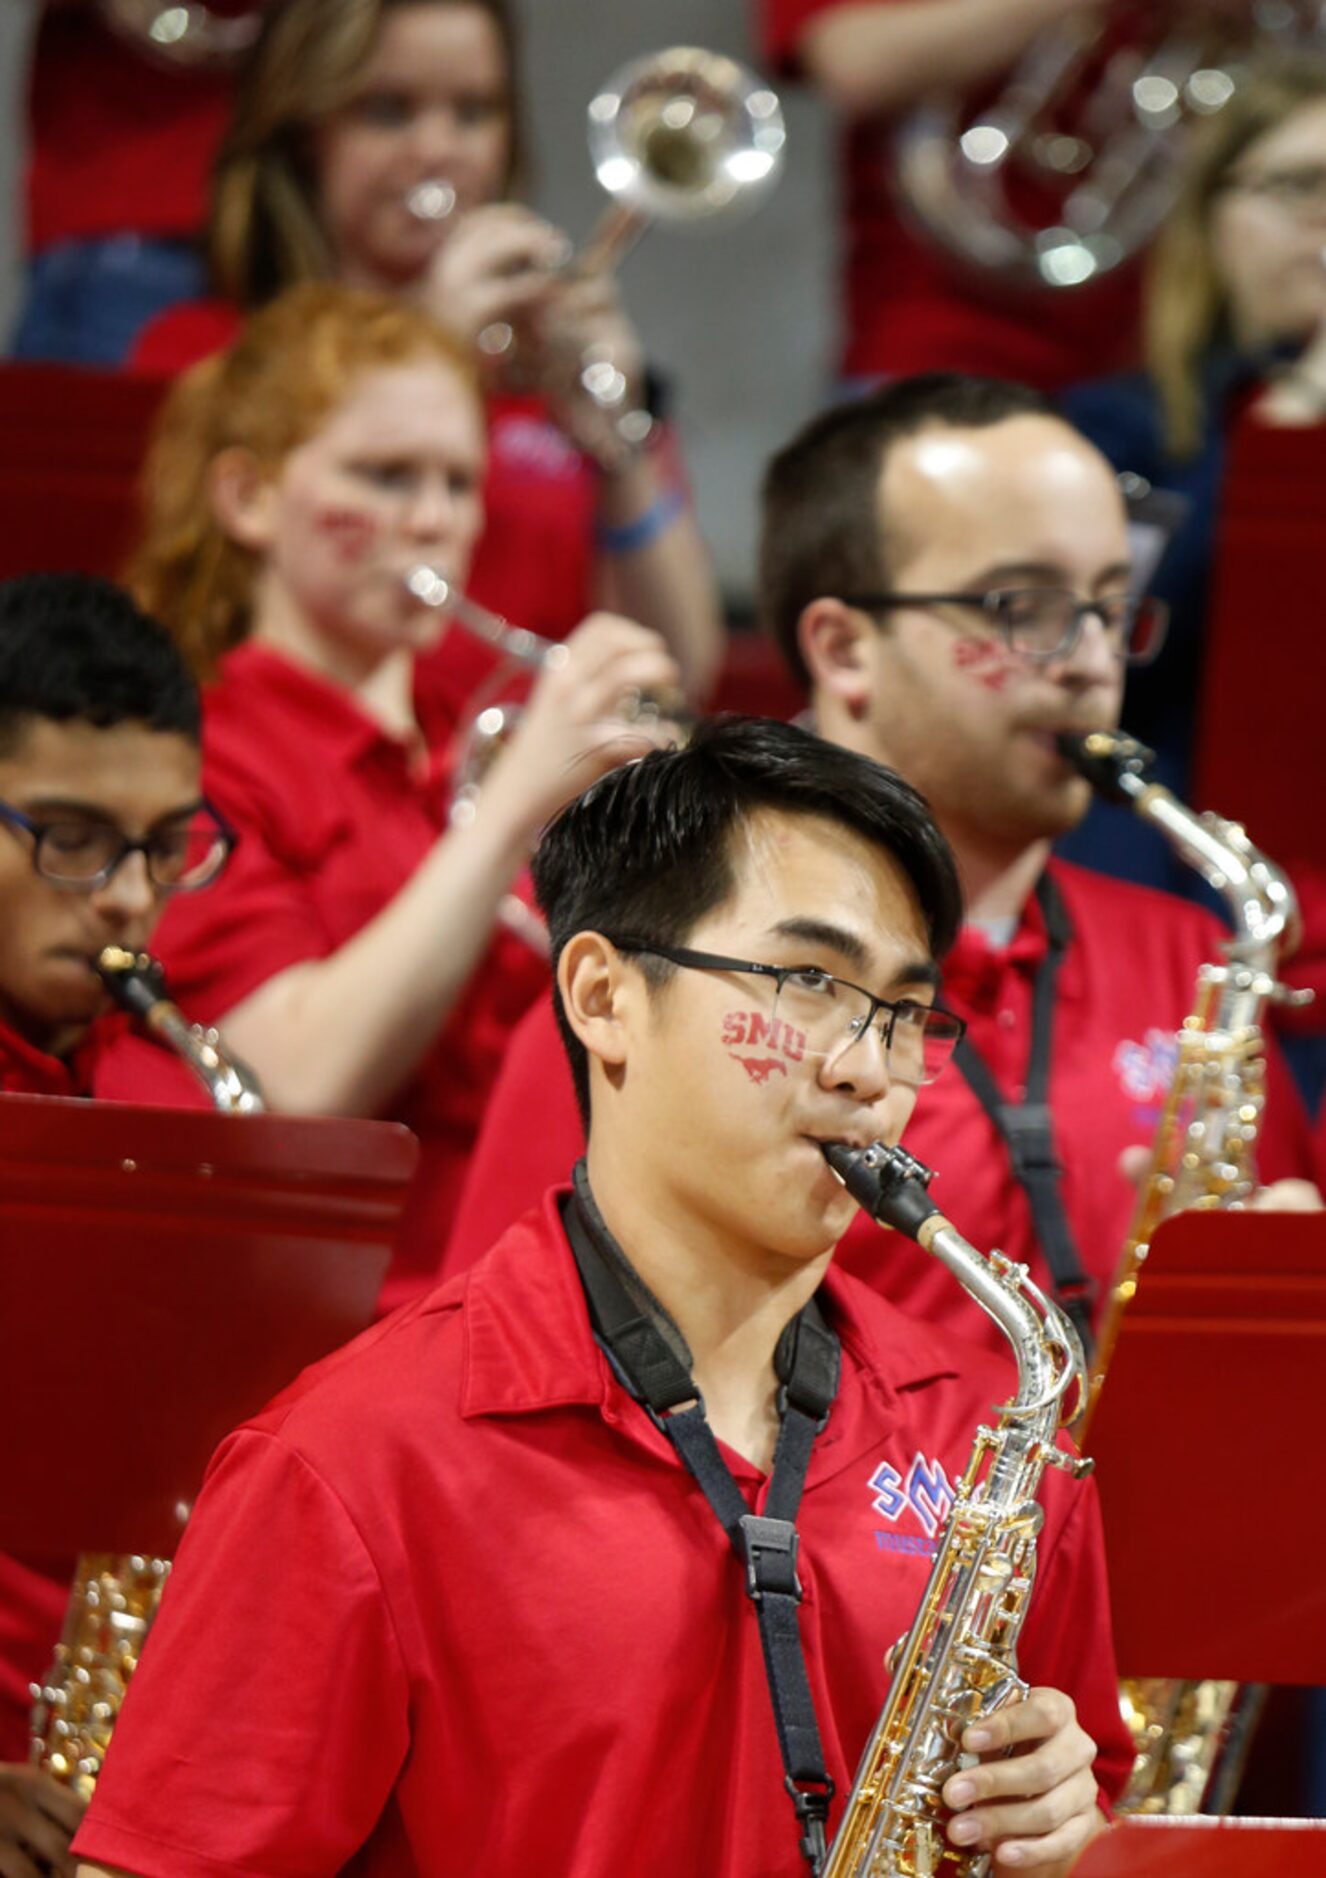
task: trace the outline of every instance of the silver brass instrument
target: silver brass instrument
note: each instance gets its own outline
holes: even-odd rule
[[[265,1105],[256,1075],[246,1064],[224,1051],[218,1031],[190,1023],[166,994],[164,975],[158,962],[146,953],[133,954],[117,946],[107,946],[99,956],[96,969],[116,1002],[177,1053],[206,1089],[214,1106],[223,1112],[250,1113],[263,1112]]]
[[[1072,289],[1104,276],[1141,251],[1173,206],[1186,131],[1192,120],[1218,113],[1234,93],[1249,55],[1266,46],[1322,45],[1322,18],[1318,0],[1243,0],[1241,21],[1224,10],[1217,19],[1197,0],[1183,7],[1124,7],[1116,0],[1102,23],[1085,9],[1039,34],[1015,64],[998,96],[964,120],[960,100],[939,95],[903,117],[893,137],[893,178],[901,203],[924,233],[953,257],[1020,287]],[[1045,221],[1033,222],[1019,197],[1029,190],[1050,204]]]
[[[1153,753],[1120,731],[1103,731],[1059,739],[1063,751],[1103,797],[1129,806],[1163,833],[1177,853],[1223,897],[1234,927],[1223,961],[1200,967],[1193,1011],[1177,1036],[1178,1057],[1135,1212],[1102,1323],[1081,1436],[1084,1440],[1118,1334],[1158,1224],[1176,1211],[1238,1207],[1256,1187],[1255,1154],[1265,1100],[1264,1013],[1269,1005],[1306,1003],[1312,994],[1292,991],[1277,980],[1279,959],[1296,944],[1298,918],[1295,894],[1285,875],[1252,844],[1242,827],[1209,812],[1196,814],[1150,776]],[[1120,1810],[1173,1815],[1227,1809],[1237,1779],[1241,1750],[1260,1698],[1230,1682],[1151,1679],[1125,1682],[1121,1700],[1136,1750],[1135,1768]]]
[[[99,1552],[80,1555],[62,1637],[43,1682],[31,1685],[30,1755],[31,1763],[87,1800],[92,1796],[121,1706],[155,1615],[170,1571],[169,1559]],[[253,1071],[224,1053],[217,1032],[189,1024],[166,994],[161,966],[151,957],[112,946],[103,949],[96,970],[119,1003],[177,1052],[202,1082],[218,1111],[249,1114],[263,1111],[265,1105]]]
[[[866,1211],[880,1223],[905,1233],[941,1262],[1010,1339],[1019,1381],[1014,1399],[996,1410],[994,1426],[979,1428],[916,1619],[902,1644],[885,1706],[866,1748],[820,1878],[982,1878],[991,1866],[989,1852],[959,1850],[946,1841],[942,1786],[964,1762],[961,1734],[981,1717],[1028,1694],[1017,1670],[1017,1639],[1033,1588],[1037,1537],[1044,1520],[1036,1496],[1044,1470],[1051,1465],[1081,1477],[1092,1465],[1055,1445],[1058,1432],[1079,1409],[1086,1378],[1081,1346],[1070,1320],[1031,1281],[1025,1269],[995,1252],[985,1257],[956,1232],[926,1195],[931,1173],[904,1150],[875,1144],[863,1150],[833,1144],[824,1149],[827,1162]]]
[[[112,32],[158,63],[183,68],[227,68],[237,63],[257,39],[267,0],[260,0],[241,14],[231,16],[215,13],[201,0],[188,0],[188,4],[166,4],[161,0],[97,0],[98,13]]]

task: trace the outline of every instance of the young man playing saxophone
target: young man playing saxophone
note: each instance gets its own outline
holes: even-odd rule
[[[812,421],[773,461],[765,478],[760,588],[763,616],[808,694],[821,737],[895,767],[920,789],[956,853],[967,919],[945,967],[944,997],[963,1018],[1006,1114],[996,1123],[960,1065],[919,1105],[907,1146],[940,1170],[935,1199],[1080,1309],[1104,1298],[1124,1243],[1135,1195],[1120,1166],[1147,1154],[1172,1069],[1174,1035],[1192,1007],[1198,966],[1219,956],[1219,922],[1193,905],[1049,861],[1052,842],[1086,814],[1090,788],[1058,753],[1056,735],[1117,724],[1126,662],[1150,623],[1129,599],[1131,560],[1124,507],[1111,466],[1036,393],[999,381],[940,375],[901,381]],[[545,1004],[516,1033],[476,1151],[449,1256],[459,1265],[575,1158],[578,1121]],[[909,1310],[994,1345],[995,1334],[963,1294],[906,1248],[884,1261],[863,1221],[841,1251],[851,1267]],[[1275,1051],[1260,1153],[1262,1177],[1278,1182],[1311,1167],[1303,1113]],[[1044,1229],[1013,1160],[1013,1133],[1047,1118],[1050,1132],[1031,1139],[1032,1159],[1061,1169],[1059,1227]],[[516,1113],[534,1148],[519,1167],[493,1172]],[[1315,1189],[1280,1183],[1266,1197],[1280,1204],[1315,1203]],[[1068,1273],[1049,1269],[1046,1236],[1073,1255]],[[1037,985],[1047,992],[1041,1024],[1035,1022]],[[1037,1055],[1046,1088],[1035,1092]]]
[[[93,966],[103,946],[143,949],[170,892],[214,877],[227,856],[228,839],[201,799],[200,715],[196,688],[178,652],[162,631],[111,584],[74,575],[37,575],[0,583],[0,1092],[64,1096],[96,1093],[102,1051],[124,1029]],[[74,1564],[61,1574],[0,1554],[0,1878],[29,1878],[39,1859],[58,1871],[73,1871],[67,1845],[82,1807],[69,1791],[26,1767],[30,1681],[46,1672],[61,1632]]]
[[[201,1494],[79,1842],[83,1878],[354,1872],[515,1878],[537,1868],[559,1878],[803,1878],[802,1831],[788,1796],[748,1578],[657,1394],[658,1376],[681,1380],[669,1406],[698,1401],[742,1512],[797,1522],[798,1630],[827,1770],[842,1796],[888,1685],[883,1658],[918,1606],[945,1501],[989,1404],[1009,1393],[1010,1368],[916,1325],[830,1263],[855,1207],[825,1164],[823,1143],[898,1140],[923,1080],[939,1074],[961,1028],[935,1004],[934,979],[960,913],[951,856],[916,794],[885,769],[784,725],[731,719],[601,780],[554,823],[534,860],[535,884],[550,927],[567,1049],[590,1120],[586,1168],[473,1267],[316,1368],[221,1449]],[[999,1867],[1059,1878],[1099,1825],[1098,1782],[1112,1795],[1130,1758],[1118,1724],[1094,1493],[1056,1474],[1021,1656],[1032,1697],[998,1714],[968,1746],[993,1757],[948,1782],[953,1844],[994,1847]],[[804,1389],[819,1419],[798,1508],[774,1517],[788,1483],[780,1427],[805,1416]],[[728,1040],[758,1021],[767,1068],[752,1076]],[[614,1335],[613,1294],[635,1327]]]

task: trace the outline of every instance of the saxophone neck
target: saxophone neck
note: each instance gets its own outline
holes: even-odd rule
[[[132,953],[120,947],[107,946],[98,957],[96,971],[117,1003],[182,1059],[203,1086],[219,1112],[258,1113],[266,1107],[256,1075],[246,1064],[226,1053],[217,1031],[189,1022],[168,995],[161,963],[146,953]]]
[[[863,1150],[830,1143],[823,1152],[831,1167],[861,1206],[880,1224],[901,1231],[942,1264],[1003,1333],[1010,1344],[1017,1364],[1018,1386],[1014,1399],[999,1412],[1013,1422],[1032,1426],[1052,1438],[1059,1425],[1075,1416],[1085,1400],[1086,1366],[1080,1340],[1068,1316],[1033,1283],[1025,1268],[999,1254],[983,1255],[946,1218],[927,1194],[932,1172],[903,1149],[876,1142]],[[1065,1398],[1076,1397],[1065,1413]]]
[[[1194,869],[1224,901],[1235,930],[1227,948],[1231,961],[1273,975],[1278,957],[1295,949],[1300,931],[1297,898],[1285,873],[1252,843],[1242,825],[1209,811],[1195,812],[1153,776],[1154,752],[1121,731],[1097,731],[1058,739],[1061,750],[1103,798],[1128,807],[1156,827],[1183,861]]]

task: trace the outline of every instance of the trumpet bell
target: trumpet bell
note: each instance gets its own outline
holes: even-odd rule
[[[775,181],[783,161],[786,131],[778,95],[753,73],[729,57],[698,47],[674,47],[630,62],[615,72],[587,109],[590,154],[599,184],[622,205],[646,217],[685,224],[753,204]]]

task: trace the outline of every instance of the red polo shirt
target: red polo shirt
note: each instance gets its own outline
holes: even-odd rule
[[[673,1448],[620,1386],[593,1339],[552,1194],[475,1268],[318,1366],[220,1449],[200,1497],[77,1850],[82,1857],[159,1878],[330,1872],[523,1878],[534,1868],[565,1878],[796,1877],[803,1869],[778,1755],[756,1621],[726,1537]],[[824,1291],[843,1344],[843,1381],[827,1428],[816,1443],[799,1518],[802,1636],[828,1763],[842,1797],[887,1688],[882,1656],[911,1622],[929,1571],[932,1543],[980,1420],[1009,1389],[1010,1368],[909,1322],[853,1279],[834,1273]],[[1036,1590],[1022,1635],[1022,1674],[1067,1689],[1102,1750],[1097,1775],[1113,1797],[1131,1758],[1118,1715],[1095,1490],[1051,1471]],[[750,1507],[763,1506],[766,1480],[733,1452],[725,1456]]]
[[[1055,862],[1052,869],[1075,933],[1057,978],[1050,1091],[1056,1142],[1064,1165],[1063,1198],[1084,1269],[1104,1288],[1116,1269],[1134,1206],[1134,1193],[1117,1171],[1124,1147],[1151,1144],[1172,1070],[1174,1034],[1193,1007],[1198,966],[1219,957],[1220,926],[1208,913],[1175,898]],[[512,1042],[475,1150],[448,1252],[448,1269],[461,1269],[535,1198],[539,1184],[563,1176],[583,1148],[583,1135],[549,999],[534,1008]],[[932,1193],[968,1238],[982,1248],[998,1246],[1048,1284],[1025,1193],[1013,1177],[1006,1149],[960,1072],[951,1065],[937,1083],[922,1090],[904,1139],[909,1150],[938,1170]],[[1032,989],[1047,943],[1039,907],[1032,898],[1009,945],[994,948],[977,928],[965,927],[944,965],[943,1001],[968,1020],[970,1037],[1010,1101],[1021,1099],[1030,1045]],[[959,1328],[973,1340],[995,1348],[1000,1335],[944,1270],[908,1242],[884,1255],[880,1231],[862,1214],[849,1229],[838,1252],[841,1262],[918,1318]],[[1312,1150],[1300,1101],[1277,1051],[1270,1052],[1271,1093],[1259,1153],[1260,1176],[1266,1181],[1311,1171]],[[518,1159],[509,1152],[514,1138],[523,1144]]]
[[[296,963],[333,954],[390,902],[446,830],[450,790],[446,755],[451,722],[420,700],[421,723],[432,754],[421,773],[406,747],[364,713],[347,691],[261,645],[249,642],[230,654],[205,699],[204,788],[242,837],[226,871],[207,891],[171,901],[153,939],[181,1008],[196,1021],[216,1022],[269,978]],[[421,1157],[394,1264],[383,1292],[384,1308],[418,1292],[436,1276],[467,1156],[509,1032],[547,980],[547,964],[521,941],[499,929],[456,1004],[455,1012],[390,1106],[389,1116],[410,1126],[420,1139]],[[145,1045],[131,1038],[124,1048],[145,1080]],[[160,1073],[177,1082],[178,1068],[168,1062]]]
[[[841,139],[842,207],[845,223],[842,372],[849,377],[947,370],[993,374],[1052,389],[1130,363],[1136,351],[1138,286],[1135,268],[1077,292],[1037,292],[1004,284],[994,274],[967,267],[912,230],[892,197],[891,122],[867,118],[846,128]],[[758,0],[763,54],[774,70],[796,76],[803,35],[812,19],[858,0]]]

